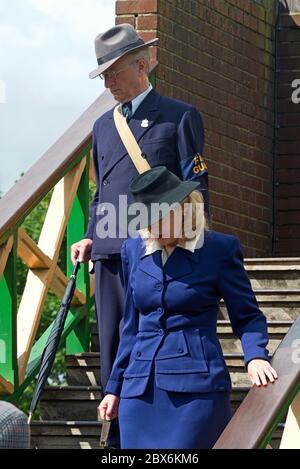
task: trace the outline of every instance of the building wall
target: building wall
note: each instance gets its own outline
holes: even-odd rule
[[[282,2],[277,33],[277,52],[276,77],[277,99],[276,139],[275,206],[275,232],[274,255],[279,256],[300,256],[300,0],[291,0]],[[299,82],[294,83],[295,79]]]
[[[156,85],[159,92],[194,104],[203,114],[206,131],[205,155],[210,175],[211,212],[213,229],[236,234],[240,237],[246,256],[266,256],[272,254],[273,220],[273,186],[274,150],[273,143],[274,121],[274,38],[277,7],[273,0],[140,0],[136,1],[118,0],[116,4],[116,22],[131,22],[145,39],[159,36],[159,45],[153,53],[152,60],[158,59],[159,64],[156,75]]]

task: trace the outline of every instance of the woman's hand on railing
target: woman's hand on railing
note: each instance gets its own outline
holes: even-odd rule
[[[108,421],[112,420],[118,416],[118,410],[119,400],[120,400],[118,396],[111,394],[107,394],[103,399],[100,404],[98,408],[100,416],[102,420],[108,420]]]
[[[88,262],[91,258],[91,251],[93,242],[90,238],[85,238],[78,242],[73,244],[71,247],[71,259],[73,264],[75,264],[77,260],[80,262]]]
[[[278,376],[276,372],[267,360],[259,359],[252,359],[248,364],[247,369],[249,378],[253,385],[262,386],[260,385],[267,386],[269,381],[274,383]]]

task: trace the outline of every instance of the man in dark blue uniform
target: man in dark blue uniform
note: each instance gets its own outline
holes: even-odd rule
[[[150,166],[164,165],[183,180],[192,180],[197,181],[204,199],[204,210],[209,217],[208,170],[203,156],[204,138],[204,128],[201,115],[195,107],[181,101],[162,96],[153,89],[148,79],[149,67],[149,47],[154,45],[158,39],[154,39],[145,43],[137,34],[134,28],[128,24],[123,24],[110,29],[96,37],[95,45],[98,67],[90,74],[90,78],[101,77],[117,102],[121,103],[123,113],[133,134]],[[119,344],[119,333],[124,297],[120,251],[124,238],[116,236],[102,237],[98,228],[110,207],[114,206],[116,213],[116,233],[118,233],[119,207],[119,195],[127,196],[128,204],[132,202],[132,196],[129,191],[130,182],[138,175],[137,171],[123,144],[115,126],[112,109],[99,118],[94,124],[93,133],[93,158],[97,187],[90,209],[90,220],[84,239],[74,244],[71,253],[73,262],[78,258],[81,262],[93,261],[95,274],[95,296],[101,355],[101,385],[105,388]],[[112,428],[108,442],[108,446],[118,446],[117,430]]]

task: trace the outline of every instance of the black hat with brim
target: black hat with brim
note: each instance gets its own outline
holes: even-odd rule
[[[127,217],[127,226],[134,222],[138,222],[134,231],[146,228],[157,223],[169,213],[173,205],[182,202],[190,193],[199,188],[199,182],[193,181],[181,181],[176,175],[171,172],[164,166],[157,166],[137,176],[132,182],[130,186],[130,192],[133,194],[135,202],[128,206]]]

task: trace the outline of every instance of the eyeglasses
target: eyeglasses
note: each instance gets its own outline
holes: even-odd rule
[[[140,59],[136,59],[128,64],[127,66],[120,69],[119,70],[107,71],[104,72],[99,75],[102,80],[106,80],[109,78],[116,80],[118,76],[122,71],[126,70],[132,66],[130,65],[132,65],[138,61]]]

